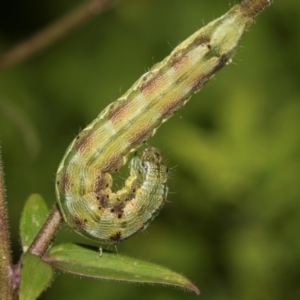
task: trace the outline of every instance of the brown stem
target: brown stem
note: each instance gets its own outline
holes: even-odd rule
[[[42,256],[46,251],[54,237],[62,221],[62,218],[59,210],[56,205],[51,212],[43,226],[34,240],[28,250],[28,252],[39,256]]]
[[[242,0],[241,3],[241,8],[244,14],[249,17],[252,18],[253,18],[265,8],[271,4],[273,0]]]
[[[1,156],[0,152],[0,292],[1,298],[6,299],[14,299],[14,289],[12,277],[13,277],[12,257],[11,256],[10,243],[8,227],[7,219],[8,221],[7,215],[5,199],[5,192],[4,177]]]
[[[53,23],[30,38],[19,44],[10,50],[0,56],[0,70],[6,68],[15,64],[29,57],[40,50],[48,46],[64,36],[86,21],[90,20],[92,18],[104,10],[112,6],[117,0],[91,0],[75,9],[65,16],[58,20]]]

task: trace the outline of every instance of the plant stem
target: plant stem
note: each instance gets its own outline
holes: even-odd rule
[[[34,35],[30,38],[19,44],[10,50],[0,56],[0,70],[16,64],[53,43],[67,34],[83,23],[89,20],[101,12],[107,9],[113,5],[117,0],[90,0],[75,9],[68,14]]]
[[[1,157],[1,152],[0,154],[0,242],[0,292],[1,298],[9,300],[14,298],[14,288],[12,279],[13,273],[12,260],[10,246],[9,234],[7,220],[8,220],[7,215],[5,199],[5,193],[4,176]]]
[[[46,221],[33,242],[27,251],[31,253],[39,256],[43,256],[43,255],[46,251],[54,237],[62,221],[62,218],[60,212],[57,207],[56,205],[52,210]]]

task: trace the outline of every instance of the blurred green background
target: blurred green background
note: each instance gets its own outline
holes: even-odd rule
[[[300,86],[299,82],[300,58],[300,2],[292,0],[277,1],[259,16],[256,23],[245,36],[233,63],[224,69],[212,80],[176,115],[161,127],[149,144],[160,148],[171,169],[169,202],[145,231],[117,245],[119,253],[164,265],[189,277],[201,290],[201,300],[300,299],[300,183]],[[124,0],[112,10],[98,16],[52,46],[23,62],[0,73],[0,134],[2,155],[4,162],[10,224],[15,261],[20,254],[18,231],[19,218],[26,198],[33,192],[41,193],[51,208],[55,202],[54,183],[56,169],[68,145],[78,132],[94,119],[103,108],[122,94],[149,68],[169,54],[176,45],[204,24],[226,12],[230,6],[229,1],[219,0]],[[41,299],[197,299],[195,295],[174,288],[99,281],[59,273],[51,287],[42,295]],[[3,52],[74,8],[80,1],[54,1],[21,0],[17,1],[0,1],[0,51]],[[75,242],[91,243],[63,226],[58,235],[57,242]]]

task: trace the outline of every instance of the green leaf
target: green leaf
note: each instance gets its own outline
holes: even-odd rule
[[[30,300],[37,299],[40,294],[44,291],[51,281],[53,276],[53,270],[51,266],[45,262],[39,257],[30,253],[26,253],[23,257],[22,261],[21,274],[20,289],[19,300]]]
[[[41,196],[37,194],[32,194],[26,202],[22,215],[20,223],[20,230],[21,242],[24,253],[28,248],[32,242],[42,226],[48,216],[49,212],[47,206],[45,202]]]
[[[101,256],[99,251],[94,248],[73,244],[69,244],[61,244],[53,247],[46,256],[45,260],[58,269],[83,276],[111,280],[117,280],[131,282],[138,282],[156,284],[163,284],[176,286],[188,289],[193,291],[197,294],[201,294],[196,286],[191,283],[188,279],[183,276],[164,267],[147,262],[113,253],[103,252]]]

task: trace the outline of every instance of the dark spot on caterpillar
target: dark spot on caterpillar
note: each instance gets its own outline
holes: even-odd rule
[[[59,185],[60,183],[60,181],[57,181],[56,184]]]
[[[97,196],[106,197],[106,195],[110,193],[110,191],[109,187],[111,186],[112,180],[110,175],[108,174],[103,174],[103,173],[100,175],[98,175],[96,181],[95,179],[93,190],[94,192]]]
[[[133,188],[132,191],[134,194],[136,192],[136,188]]]
[[[209,44],[208,46],[207,44],[207,47],[209,50],[204,57],[205,60],[208,60],[214,57],[217,57],[218,58],[222,56],[220,52],[220,48],[216,46],[214,48],[214,46]]]
[[[154,72],[150,71],[143,76],[143,81],[146,81],[151,79],[155,74]]]
[[[124,202],[120,202],[122,203],[119,203],[115,205],[114,206],[110,211],[115,214],[115,215],[117,218],[121,218],[123,216],[124,210],[125,205]]]
[[[105,196],[107,195],[97,195],[96,198],[98,202],[99,206],[99,209],[103,209],[102,208],[104,209],[108,207],[108,201],[109,199]]]
[[[85,232],[85,229],[86,225],[85,227],[87,220],[85,219],[83,219],[77,216],[76,217],[75,215],[74,220],[75,229],[79,231],[80,232]]]
[[[64,193],[70,192],[68,191],[70,190],[72,185],[69,175],[65,172],[61,175],[60,180],[57,181],[57,183],[59,186],[59,190]]]
[[[121,241],[122,239],[122,235],[120,231],[117,232],[111,235],[109,239],[110,239],[111,242],[113,242],[117,243]]]

